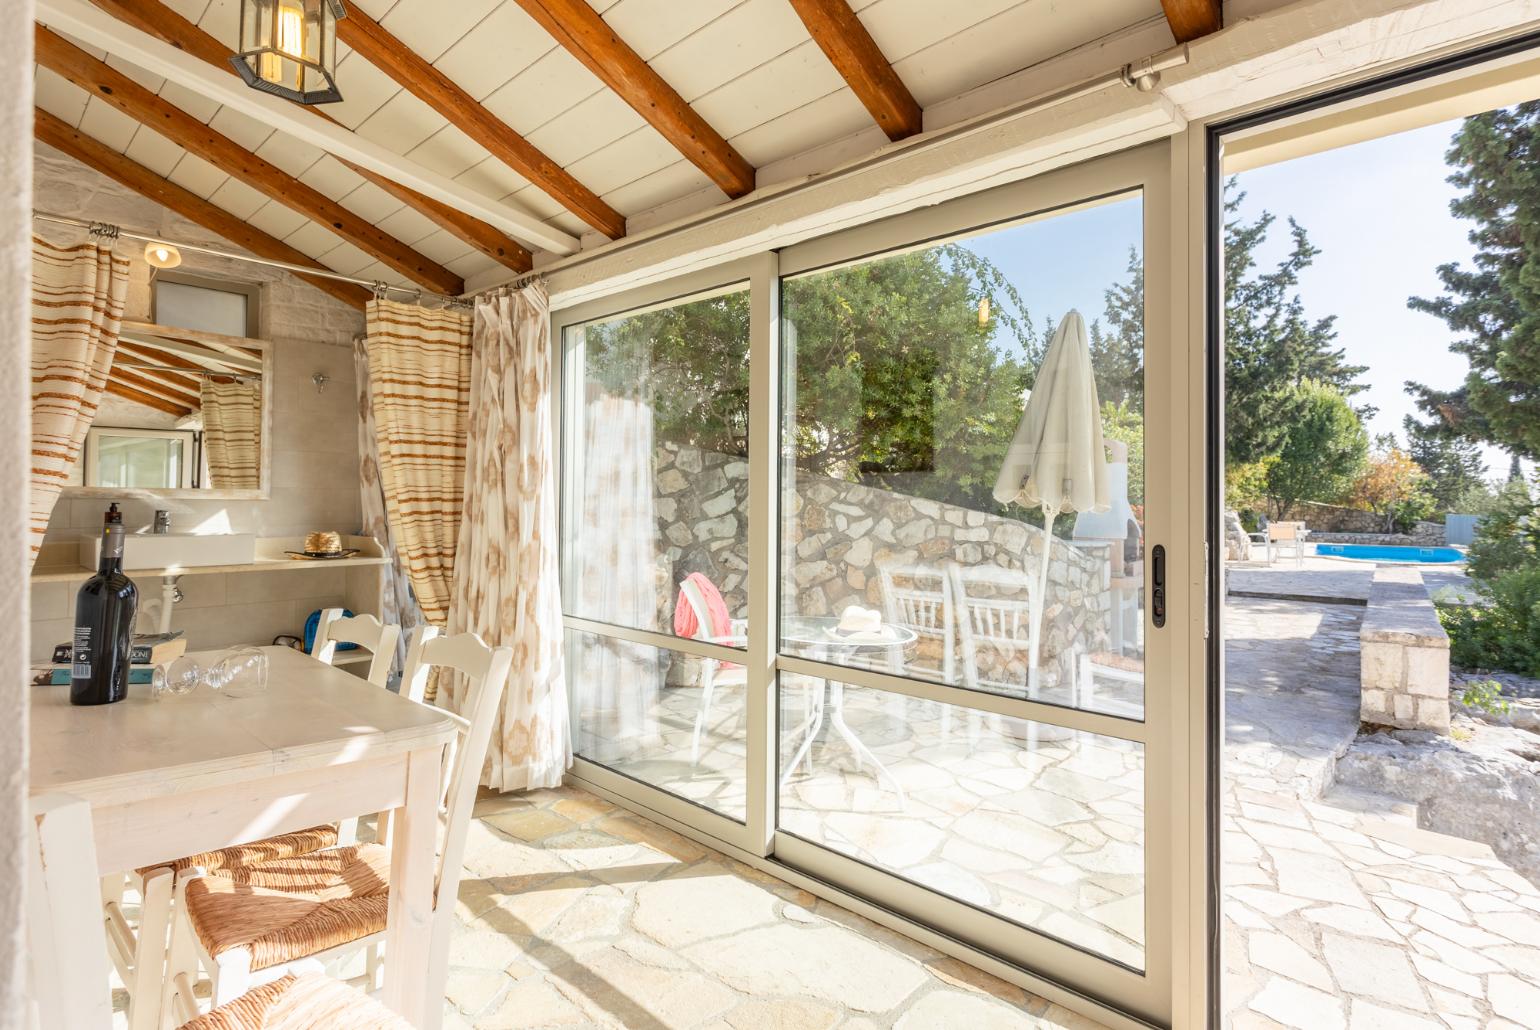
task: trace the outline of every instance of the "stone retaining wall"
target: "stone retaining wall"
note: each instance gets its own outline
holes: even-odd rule
[[[1419,521],[1411,534],[1361,533],[1335,532],[1317,532],[1312,528],[1308,540],[1317,542],[1359,544],[1386,546],[1413,546],[1422,547],[1445,546],[1445,533],[1443,524],[1424,521]]]
[[[797,492],[782,501],[792,519],[783,531],[791,533],[785,547],[798,557],[785,571],[796,594],[796,610],[803,615],[832,615],[851,604],[882,608],[880,569],[884,565],[922,565],[940,570],[950,561],[966,568],[983,565],[1035,572],[1040,561],[1043,530],[1028,524],[930,500],[830,478],[799,474]],[[691,572],[701,572],[716,582],[734,615],[746,615],[748,475],[747,459],[663,442],[656,448],[657,515],[666,573],[660,577],[659,610],[665,625],[671,625],[678,582]],[[1077,546],[1055,537],[1052,546],[1042,659],[1050,662],[1071,646],[1090,652],[1107,649],[1110,632],[1107,553],[1103,548]]]
[[[1327,542],[1373,544],[1389,546],[1442,546],[1444,542],[1444,528],[1442,524],[1428,521],[1419,521],[1410,533],[1386,533],[1385,516],[1376,513],[1342,506],[1303,501],[1295,503],[1288,520],[1304,522],[1310,531],[1310,539]]]
[[[1440,623],[1419,572],[1414,569],[1377,566],[1360,631],[1361,720],[1374,725],[1448,733],[1450,725],[1449,690],[1449,638]]]

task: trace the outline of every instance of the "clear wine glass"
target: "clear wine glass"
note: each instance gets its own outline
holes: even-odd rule
[[[152,674],[152,693],[156,701],[190,694],[197,686],[203,675],[200,665],[193,657],[184,655],[171,662],[156,665]]]
[[[236,698],[247,697],[263,693],[267,688],[268,659],[266,653],[255,647],[238,647],[228,650],[211,669],[206,681],[210,688]]]

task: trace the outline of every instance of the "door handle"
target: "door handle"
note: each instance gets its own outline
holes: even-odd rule
[[[1154,628],[1164,627],[1166,616],[1166,555],[1164,546],[1157,544],[1152,549],[1152,565],[1151,614]]]

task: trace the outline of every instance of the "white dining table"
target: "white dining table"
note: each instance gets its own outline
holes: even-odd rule
[[[438,1026],[444,985],[429,983],[440,773],[445,746],[454,738],[455,725],[445,712],[414,702],[291,649],[271,647],[267,690],[240,697],[200,687],[190,694],[156,701],[148,685],[131,685],[125,701],[97,707],[70,706],[68,685],[31,687],[29,789],[33,795],[65,793],[90,803],[100,870],[103,876],[353,816],[390,812],[391,867],[383,1000],[416,1027]]]

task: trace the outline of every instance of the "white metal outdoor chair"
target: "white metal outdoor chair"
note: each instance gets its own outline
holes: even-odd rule
[[[213,981],[214,1005],[220,1005],[284,974],[335,963],[364,949],[368,956],[368,979],[372,986],[379,971],[379,947],[384,941],[390,858],[388,818],[380,816],[377,842],[312,852],[219,875],[195,869],[177,874],[169,963],[170,994],[177,1013],[193,1010],[192,990],[200,960]],[[442,984],[447,967],[449,942],[466,838],[482,767],[511,668],[512,648],[491,647],[469,632],[441,638],[435,628],[421,625],[413,633],[402,680],[402,695],[421,703],[430,668],[452,670],[467,678],[466,717],[450,714],[460,727],[454,744],[446,752],[442,774],[439,835],[428,981]]]
[[[900,649],[894,647],[890,663],[894,673],[917,672],[924,678],[939,678],[946,684],[956,684],[956,638],[953,589],[950,565],[939,567],[916,565],[881,565],[878,570],[885,622],[913,630],[921,640],[940,641],[941,652],[938,666],[928,666],[904,659]]]
[[[105,928],[97,901],[97,862],[89,804],[70,796],[52,795],[32,799],[25,922],[29,963],[25,1024],[38,1030],[110,1030],[113,1026]],[[406,1022],[359,991],[325,977],[286,977],[183,1026],[180,1030],[302,1030],[319,1026],[338,1030],[411,1030]]]
[[[372,656],[367,678],[370,683],[383,688],[387,685],[401,631],[399,626],[382,624],[379,619],[371,615],[345,616],[341,607],[322,610],[314,642],[312,653],[315,658],[328,664],[335,664],[339,651],[338,644],[353,644],[368,650]]]
[[[1303,563],[1305,541],[1308,535],[1308,530],[1303,522],[1294,522],[1270,522],[1267,529],[1268,543],[1268,559],[1269,565],[1285,546],[1291,549],[1297,567]]]

